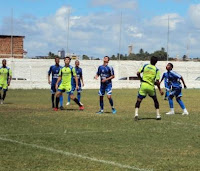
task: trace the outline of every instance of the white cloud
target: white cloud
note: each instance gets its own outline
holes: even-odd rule
[[[109,6],[113,8],[120,9],[136,9],[137,7],[137,2],[134,0],[122,0],[124,1],[120,0],[91,0],[92,7],[93,6]]]
[[[200,4],[195,4],[197,5],[191,5],[189,9],[189,16],[193,25],[195,26],[193,27],[196,27],[200,29],[200,21],[199,23],[200,15]]]

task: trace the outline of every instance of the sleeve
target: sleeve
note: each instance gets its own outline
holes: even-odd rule
[[[61,77],[62,75],[62,69],[60,69],[58,76]]]
[[[12,72],[10,68],[9,71],[9,76],[12,77]]]
[[[171,71],[172,76],[179,79],[182,77],[181,75],[175,72]]]
[[[145,65],[141,67],[141,68],[137,71],[141,73],[145,70],[143,69],[149,64],[145,64]]]
[[[113,76],[114,75],[114,71],[113,67],[110,67],[111,76]]]
[[[73,76],[74,76],[78,75],[76,73],[76,69],[74,68],[72,68],[72,72]]]
[[[52,72],[52,65],[49,69],[48,74],[49,76]]]
[[[98,70],[96,74],[99,76],[101,73],[100,67],[99,65]]]
[[[160,80],[160,72],[157,68],[156,76],[156,80]]]

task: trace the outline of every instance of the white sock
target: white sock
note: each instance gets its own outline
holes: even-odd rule
[[[183,108],[183,112],[187,112],[187,111],[186,107],[184,110]]]
[[[174,112],[174,108],[170,108],[171,112]]]
[[[156,112],[157,116],[160,116],[159,109],[156,109]]]
[[[135,116],[138,116],[138,109],[140,108],[135,108]]]

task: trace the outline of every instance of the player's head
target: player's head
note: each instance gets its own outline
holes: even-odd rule
[[[5,66],[6,66],[6,59],[3,59],[2,61],[2,65]]]
[[[55,57],[55,64],[58,65],[59,65],[60,60],[59,57]]]
[[[167,69],[168,71],[173,69],[173,64],[172,63],[168,63],[166,67],[166,71]]]
[[[64,61],[66,65],[69,65],[71,60],[71,58],[67,56],[67,57],[64,58]]]
[[[108,56],[105,56],[104,59],[104,63],[108,63],[110,59]]]
[[[75,62],[75,66],[78,67],[79,67],[80,62],[78,61],[80,60],[76,60]]]
[[[155,56],[152,56],[150,60],[150,62],[152,65],[156,65],[156,64],[158,60],[159,59]]]

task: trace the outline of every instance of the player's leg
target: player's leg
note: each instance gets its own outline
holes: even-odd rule
[[[117,111],[116,110],[114,107],[112,96],[112,85],[110,84],[109,83],[106,87],[107,97],[108,99],[112,109],[112,113],[115,114],[116,114]]]
[[[0,104],[4,104],[3,103],[1,95],[2,86],[0,86]]]
[[[100,87],[99,93],[98,91],[99,99],[100,109],[97,113],[96,111],[97,114],[102,114],[104,111],[104,103],[103,99],[105,92],[105,87],[106,86],[102,85]]]
[[[67,101],[66,105],[68,105],[66,106],[70,105],[71,97],[70,99],[70,94],[73,94],[75,90],[76,87],[73,83],[72,86],[72,90],[68,92],[67,93],[68,98]]]
[[[176,92],[175,90],[171,90],[173,91],[169,94],[168,99],[170,110],[170,111],[166,113],[167,115],[171,115],[175,114],[174,109],[173,99],[174,95]]]
[[[189,114],[182,100],[181,99],[182,95],[181,90],[182,89],[178,90],[177,89],[176,100],[179,104],[180,106],[183,110],[182,116],[183,115],[188,115]]]
[[[2,88],[3,90],[3,96],[1,102],[2,105],[4,100],[5,100],[8,88],[8,85],[6,84],[4,84]]]
[[[60,104],[60,109],[63,110],[64,110],[63,103],[63,95],[61,94],[59,98]]]
[[[81,85],[79,85],[79,89],[77,91],[77,99],[79,100],[80,104],[84,105],[81,103],[81,96],[82,90]]]
[[[70,93],[70,98],[78,105],[80,110],[83,110],[84,108],[84,107],[78,100],[74,95],[75,94]]]
[[[55,95],[56,91],[55,84],[52,84],[51,87],[51,96],[52,108],[56,107],[55,106],[55,102],[54,104],[55,99]]]
[[[70,99],[71,101],[69,93],[67,97],[67,101],[66,105],[70,105]]]
[[[136,122],[138,119],[139,113],[138,113],[140,106],[141,103],[144,98],[145,98],[147,93],[146,92],[146,88],[144,83],[142,83],[138,92],[137,100],[135,104],[135,114],[134,118]]]

